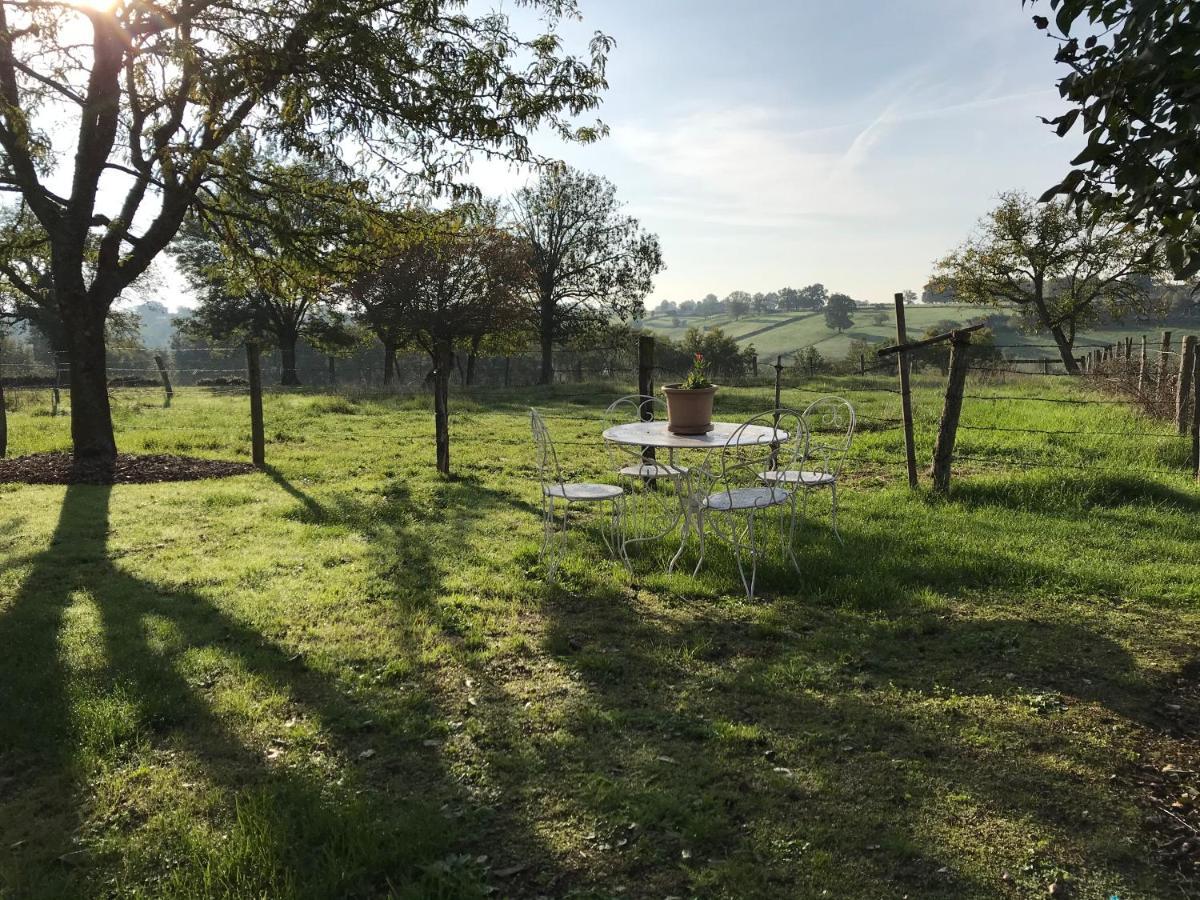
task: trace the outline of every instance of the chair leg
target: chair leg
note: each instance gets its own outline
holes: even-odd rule
[[[633,568],[627,552],[626,543],[626,504],[624,494],[613,501],[614,508],[613,517],[614,534],[613,539],[619,559],[632,577]]]
[[[668,565],[668,574],[673,573],[675,567],[685,548],[691,532],[691,515],[686,506],[682,509],[680,543],[678,548],[672,557]]]
[[[696,565],[692,574],[694,578],[699,572],[703,562],[705,550],[705,518],[702,510],[698,509],[696,512],[696,527],[699,539],[699,554]]]
[[[747,579],[742,558],[742,543],[736,539],[736,531],[730,533],[735,538],[731,542],[734,552],[739,574],[746,592],[747,600],[753,601],[757,568],[758,550],[756,540],[755,519],[756,511],[751,509],[748,519],[748,528],[747,532],[748,544],[751,561],[751,571],[749,579]]]
[[[844,544],[837,527],[837,495],[836,480],[831,483],[831,499],[832,503],[831,522],[832,528],[836,537],[840,544]]]
[[[553,507],[553,499],[547,495],[543,494],[543,539],[539,554],[544,562],[554,526]]]
[[[797,574],[802,574],[798,561],[794,551],[794,536],[797,516],[796,503],[796,493],[794,490],[791,495],[790,510],[790,514],[788,517],[788,527],[784,546],[785,554],[790,560]]]
[[[551,500],[550,508],[551,512],[549,551],[547,563],[547,579],[551,584],[555,583],[555,578],[565,539],[569,521],[570,500],[566,501],[563,508],[563,514],[561,528],[555,528],[553,521],[553,500]]]

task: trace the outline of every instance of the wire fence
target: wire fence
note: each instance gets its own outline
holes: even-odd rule
[[[1188,401],[1188,342],[1165,343],[1157,339],[1138,344],[1088,345],[1080,366],[1079,391],[1061,391],[1062,378],[1077,377],[1066,371],[1049,371],[1043,361],[1029,369],[1001,359],[971,365],[953,461],[965,472],[1056,470],[1174,478],[1194,470],[1188,447],[1196,404]],[[881,434],[888,457],[871,460],[903,477],[902,434],[904,427],[895,359],[849,361],[842,367],[809,366],[798,349],[791,365],[758,363],[721,379],[722,383],[750,388],[746,395],[769,406],[776,377],[789,401],[835,393],[854,401],[862,431]],[[202,398],[247,396],[250,389],[244,347],[179,348],[167,351],[130,346],[110,348],[109,395],[117,412],[189,405]],[[267,398],[317,390],[350,395],[382,391],[382,359],[370,373],[343,360],[297,356],[297,370],[305,387],[279,385],[285,370],[281,353],[265,354],[262,367]],[[69,406],[70,366],[58,354],[52,359],[0,361],[0,382],[6,391],[7,408],[59,415]],[[614,390],[624,390],[637,376],[639,361],[636,343],[627,342],[579,351],[557,351],[554,357],[555,385],[610,381]],[[456,359],[452,380],[458,388],[478,388],[486,405],[489,390],[522,387],[538,382],[542,360],[534,353]],[[941,409],[942,371],[927,365],[916,406],[922,466],[929,457]],[[418,393],[428,388],[430,367],[427,357],[413,354],[397,357],[388,391]],[[603,407],[596,392],[584,391],[578,399],[588,407],[578,413],[549,412],[547,419],[587,426],[603,422]],[[649,368],[656,386],[683,375],[680,364],[670,361]],[[171,419],[147,417],[122,427],[173,430]],[[433,432],[398,436],[399,442],[433,445]],[[1038,408],[1049,406],[1069,411],[1064,422],[1048,421]],[[563,446],[597,447],[598,440],[566,439]],[[1047,344],[1010,344],[1003,349],[1054,349]],[[1122,407],[1134,407],[1142,414],[1132,422],[1118,413]],[[489,441],[522,446],[524,441],[491,435]],[[195,424],[176,426],[203,443]],[[1188,411],[1187,428],[1178,416]]]

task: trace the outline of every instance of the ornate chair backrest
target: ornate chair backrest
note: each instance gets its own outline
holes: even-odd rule
[[[709,493],[724,491],[729,493],[742,488],[763,488],[762,473],[775,468],[795,468],[802,464],[808,452],[809,434],[800,412],[782,408],[756,416],[738,427],[727,441],[721,452],[720,467],[713,480]],[[759,440],[747,440],[760,428],[767,429]],[[781,440],[772,440],[772,435],[785,432],[787,437]]]
[[[662,399],[644,395],[628,395],[615,401],[605,410],[604,428],[620,425],[666,418],[666,404]],[[653,463],[653,451],[635,445],[619,444],[610,441],[606,441],[611,463],[616,471],[628,466]]]
[[[530,408],[530,414],[532,435],[534,440],[539,480],[544,489],[552,485],[562,485],[563,481],[560,467],[552,439],[542,416],[536,409]]]
[[[844,398],[833,396],[825,396],[816,400],[805,410],[803,417],[811,435],[806,470],[837,478],[840,473],[851,446],[856,426],[856,416],[853,406]]]

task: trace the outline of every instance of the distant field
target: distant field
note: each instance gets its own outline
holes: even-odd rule
[[[679,327],[674,327],[670,317],[653,317],[645,321],[646,328],[655,334],[674,339],[681,339],[689,327],[721,328],[744,344],[753,344],[761,360],[783,355],[787,357],[808,346],[815,346],[826,360],[841,359],[846,355],[853,340],[862,339],[872,343],[894,340],[896,331],[894,310],[872,307],[855,312],[853,327],[840,334],[828,328],[821,312],[773,313],[747,316],[735,320],[730,315],[679,317]],[[915,305],[906,309],[906,323],[910,335],[919,335],[929,327],[944,321],[962,323],[995,311],[991,308],[969,305]],[[1014,327],[996,330],[997,343],[1018,346],[1005,350],[1008,356],[1024,358],[1058,357],[1048,336],[1023,334]],[[1080,334],[1076,342],[1081,354],[1087,346],[1116,342],[1132,335],[1136,344],[1142,334],[1159,335],[1164,326],[1158,323],[1133,323]]]

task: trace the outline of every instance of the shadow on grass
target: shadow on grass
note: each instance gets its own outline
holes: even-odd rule
[[[442,717],[422,699],[382,709],[198,594],[145,582],[125,572],[108,556],[110,487],[68,487],[49,548],[31,558],[28,575],[0,620],[0,801],[9,848],[0,868],[2,893],[25,897],[87,896],[108,893],[112,875],[163,896],[209,893],[283,897],[373,896],[472,897],[482,890],[479,871],[446,853],[459,841],[442,808],[466,802],[460,786],[442,769],[440,757],[420,740],[438,732]],[[96,779],[123,766],[149,773],[168,762],[218,793],[179,818],[153,804],[191,800],[185,785],[161,784],[164,794],[145,798],[135,786],[115,802],[134,822],[103,814],[113,798],[97,794]],[[252,693],[282,696],[289,710],[319,722],[317,736],[257,746],[256,722],[221,704],[225,687],[237,692],[240,674],[250,679]],[[271,477],[312,512],[330,513],[274,472]],[[213,673],[199,684],[186,674],[198,659]],[[410,560],[419,555],[419,538],[405,532]],[[100,635],[103,649],[71,631]],[[119,859],[103,847],[123,846]]]
[[[1107,509],[1133,505],[1148,505],[1191,513],[1200,512],[1200,494],[1145,477],[1100,474],[1091,476],[1066,475],[1055,473],[1012,478],[962,479],[953,486],[950,498],[970,508],[999,507],[1049,514],[1065,514],[1074,517],[1082,510]]]

